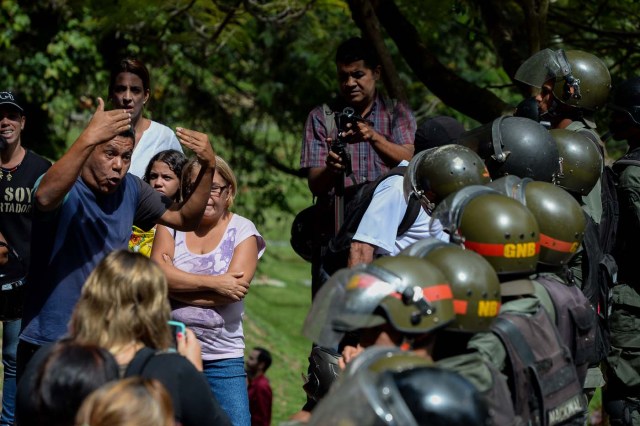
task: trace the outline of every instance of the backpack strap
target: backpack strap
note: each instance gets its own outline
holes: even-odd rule
[[[409,197],[407,209],[397,229],[396,237],[401,235],[407,232],[415,222],[419,214],[421,207],[419,200],[414,197]],[[397,166],[392,169],[380,179],[376,186],[376,187],[390,176],[403,175],[408,166]]]
[[[499,316],[494,319],[493,327],[501,332],[501,334],[507,338],[518,353],[520,357],[527,367],[534,364],[535,360],[534,355],[524,337],[515,325],[511,321],[504,317]]]
[[[402,235],[408,231],[415,222],[420,212],[421,205],[418,199],[414,197],[409,197],[407,209],[399,226],[397,232],[396,236]]]
[[[630,165],[635,166],[640,166],[640,149],[635,149],[629,152],[628,152],[623,156],[619,159],[613,163],[612,168],[616,173],[620,173],[623,168]]]
[[[328,104],[324,103],[322,107],[323,111],[325,126],[327,133],[327,137],[331,137],[331,135],[336,128],[334,116],[334,111]]]

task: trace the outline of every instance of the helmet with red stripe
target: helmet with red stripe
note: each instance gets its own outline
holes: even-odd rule
[[[445,277],[435,265],[421,259],[404,257],[382,257],[373,261],[367,269],[371,271],[373,267],[385,272],[385,279],[393,283],[396,289],[380,300],[379,307],[391,326],[398,331],[405,333],[424,334],[445,326],[455,319],[453,307],[453,296],[451,288]]]
[[[346,332],[375,328],[387,324],[403,335],[422,335],[447,326],[455,318],[452,291],[444,276],[436,266],[422,259],[402,256],[380,258],[368,265],[363,265],[350,269],[339,270],[325,283],[316,296],[303,328],[303,334],[322,346],[334,347]]]
[[[552,266],[559,266],[566,265],[576,252],[583,240],[586,224],[586,220],[579,203],[568,192],[550,183],[521,179],[514,176],[510,176],[493,181],[487,185],[524,204],[533,214],[539,226],[540,232],[540,250],[539,263]]]
[[[499,280],[496,272],[486,259],[474,252],[450,243],[445,243],[434,238],[429,238],[418,241],[402,251],[399,255],[412,256],[422,258],[432,263],[439,268],[446,278],[451,286],[454,298],[454,310],[457,318],[446,328],[450,330],[456,330],[468,332],[479,332],[488,330],[494,318],[498,315],[501,303],[501,289]]]
[[[539,227],[533,214],[521,203],[485,186],[469,186],[451,195],[438,205],[432,216],[432,220],[439,220],[444,228],[450,233],[450,242],[458,244],[483,256],[493,267],[502,281],[513,278],[516,274],[520,275],[534,272],[539,258]]]

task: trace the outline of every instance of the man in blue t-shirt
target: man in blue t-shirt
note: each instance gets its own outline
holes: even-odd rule
[[[27,284],[22,330],[18,347],[18,378],[31,357],[41,345],[59,339],[66,333],[69,320],[87,276],[107,253],[116,249],[126,249],[133,224],[146,230],[158,223],[183,231],[193,230],[198,224],[206,206],[215,169],[215,155],[206,134],[178,127],[176,133],[180,142],[195,153],[202,167],[190,196],[181,204],[174,203],[135,176],[127,173],[133,152],[135,136],[131,129],[131,116],[124,110],[104,111],[104,102],[99,97],[97,110],[87,127],[62,158],[47,171],[36,185],[34,196],[32,242],[32,255]]]

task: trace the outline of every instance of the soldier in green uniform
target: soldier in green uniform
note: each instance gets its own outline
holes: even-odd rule
[[[470,380],[452,370],[435,366],[424,358],[395,348],[384,348],[373,346],[364,351],[349,365],[332,391],[318,406],[313,412],[309,426],[339,425],[344,426],[369,425],[383,425],[424,426],[433,425],[464,426],[480,426],[508,424],[492,422],[488,402],[484,395],[476,389]]]
[[[403,256],[379,258],[366,267],[354,268],[342,279],[343,285],[338,285],[336,275],[329,280],[327,290],[321,290],[327,297],[319,300],[326,300],[334,313],[321,315],[320,302],[315,302],[306,324],[312,327],[320,322],[330,325],[331,329],[359,333],[357,348],[349,348],[342,353],[348,364],[358,361],[364,348],[376,346],[404,348],[428,360],[436,360],[439,366],[463,374],[490,402],[491,416],[495,424],[507,425],[515,424],[515,418],[506,381],[497,370],[477,353],[466,348],[467,341],[476,331],[486,331],[498,312],[500,303],[500,286],[495,272],[482,257],[454,246],[427,238],[410,246]],[[316,333],[307,336],[330,345],[337,341],[328,341]],[[429,257],[438,265],[419,258],[433,250]],[[336,338],[339,334],[328,333]]]
[[[599,147],[599,153],[604,159],[604,145],[596,130],[594,115],[605,106],[611,87],[611,78],[607,67],[601,59],[587,52],[575,50],[558,50],[544,49],[533,55],[522,64],[516,72],[514,79],[540,90],[535,97],[541,122],[546,122],[551,129],[562,129],[580,134],[588,138]],[[593,222],[588,225],[588,235],[591,229],[595,229],[595,235],[601,236],[598,241],[591,241],[589,234],[586,238],[584,249],[578,252],[571,261],[571,268],[574,273],[574,282],[584,291],[585,287],[597,287],[596,291],[590,289],[585,292],[600,315],[600,329],[597,339],[602,348],[601,359],[608,348],[607,323],[608,300],[604,294],[610,280],[615,277],[615,263],[611,262],[612,258],[605,258],[612,248],[612,244],[607,244],[614,238],[609,238],[616,226],[615,219],[617,215],[612,180],[602,166],[598,172],[599,178],[591,190],[581,194],[581,204]],[[595,367],[590,369],[585,387],[592,388],[601,387],[604,383],[601,372]],[[608,276],[597,272],[589,264],[607,264]],[[585,253],[592,248],[596,253]]]
[[[532,212],[540,228],[540,252],[535,276],[531,277],[536,296],[548,311],[563,338],[564,343],[569,347],[576,366],[581,383],[584,384],[589,364],[599,361],[595,344],[596,326],[596,315],[590,302],[582,292],[571,280],[567,266],[580,247],[583,240],[586,224],[586,216],[577,200],[565,190],[550,183],[521,179],[515,176],[505,176],[486,185],[521,202]],[[583,137],[576,133],[566,131],[572,136]]]
[[[508,376],[515,412],[525,423],[540,424],[553,419],[571,424],[580,423],[586,414],[586,405],[581,392],[581,385],[569,349],[565,347],[556,329],[552,315],[556,313],[553,302],[544,288],[538,288],[529,276],[535,272],[540,253],[540,229],[534,215],[519,202],[485,186],[469,186],[448,197],[436,208],[433,217],[441,221],[443,227],[449,231],[452,241],[483,256],[495,269],[501,282],[502,304],[499,315],[491,326],[490,332],[478,333],[469,340],[468,347],[474,349]],[[539,369],[543,365],[553,366],[559,370],[555,375],[548,369]],[[520,373],[532,369],[537,370],[536,374]],[[533,389],[543,389],[539,393]]]
[[[499,313],[501,301],[501,289],[498,277],[494,269],[483,257],[472,251],[465,250],[458,246],[433,239],[425,239],[415,243],[401,252],[399,256],[410,256],[422,258],[432,263],[442,271],[452,288],[454,299],[455,320],[444,329],[438,332],[432,354],[437,366],[457,372],[469,380],[488,399],[493,425],[511,425],[518,423],[514,412],[507,383],[497,368],[483,357],[479,352],[468,345],[471,338],[478,333],[483,333],[489,331],[491,324]]]
[[[614,163],[613,168],[618,176],[618,198],[620,209],[620,224],[615,253],[619,268],[619,284],[612,289],[612,309],[610,318],[611,350],[607,359],[607,384],[604,394],[604,405],[609,415],[611,425],[640,425],[640,272],[637,265],[640,258],[640,251],[638,243],[640,236],[640,78],[636,77],[621,83],[615,91],[613,101],[609,108],[613,110],[610,126],[610,130],[615,140],[627,140],[629,148],[626,154],[619,160]]]

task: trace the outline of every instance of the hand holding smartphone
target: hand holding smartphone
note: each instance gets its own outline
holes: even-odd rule
[[[177,341],[178,337],[177,337],[179,332],[183,337],[186,336],[186,327],[184,323],[177,321],[170,320],[168,323],[170,327],[171,331],[172,339],[172,347],[176,350],[178,345]]]

